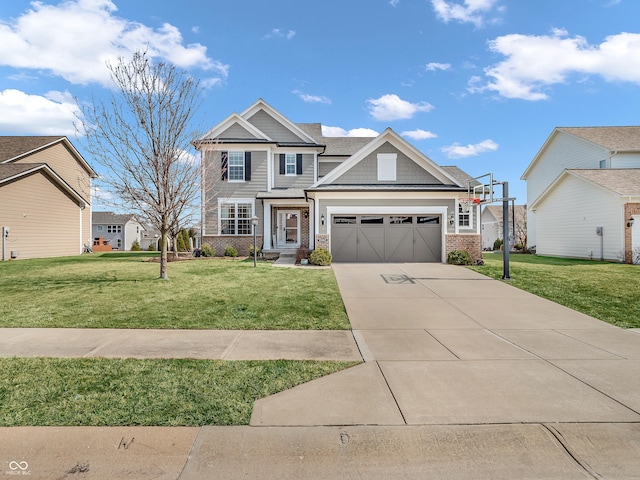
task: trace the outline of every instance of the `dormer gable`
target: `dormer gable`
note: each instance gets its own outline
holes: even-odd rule
[[[383,184],[390,183],[439,184],[452,186],[463,187],[456,179],[391,129],[387,129],[375,138],[313,185],[312,188],[324,185],[352,183],[366,183]],[[396,174],[397,170],[401,166],[411,171],[411,181],[403,181],[402,175]]]
[[[213,128],[198,140],[198,142],[213,142],[218,141],[222,142],[229,141],[240,142],[244,141],[253,142],[258,141],[271,142],[275,141],[237,113],[234,113],[228,117]]]
[[[275,141],[281,144],[289,143],[298,144],[317,144],[316,140],[309,135],[295,124],[290,121],[267,103],[264,100],[260,99],[239,115],[255,127],[269,136]]]

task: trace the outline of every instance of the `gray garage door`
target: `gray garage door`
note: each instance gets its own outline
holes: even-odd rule
[[[441,262],[442,241],[441,215],[338,215],[332,217],[331,243],[333,262]]]

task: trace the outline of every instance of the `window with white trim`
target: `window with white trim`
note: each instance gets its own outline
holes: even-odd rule
[[[228,181],[244,181],[245,177],[244,170],[245,163],[244,160],[244,152],[240,151],[228,151]]]
[[[377,177],[378,181],[396,181],[396,162],[397,154],[381,153],[377,155]]]
[[[470,206],[469,211],[464,213],[462,204],[459,204],[458,209],[458,226],[464,228],[472,228],[472,214],[473,206]]]
[[[288,175],[296,175],[296,154],[288,153],[286,154],[285,155],[285,174]]]
[[[220,231],[220,235],[250,235],[252,231],[251,219],[253,215],[253,204],[245,201],[228,201],[219,205]]]

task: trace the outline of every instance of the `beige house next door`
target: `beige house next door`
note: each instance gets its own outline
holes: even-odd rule
[[[276,247],[279,248],[298,248],[300,245],[300,210],[278,210],[277,222]]]

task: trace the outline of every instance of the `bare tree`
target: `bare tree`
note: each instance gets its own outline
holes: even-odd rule
[[[527,208],[526,203],[523,207],[517,206],[514,211],[514,227],[515,237],[516,243],[522,244],[523,248],[527,248]]]
[[[195,114],[202,102],[202,90],[199,81],[168,63],[153,63],[145,52],[135,52],[131,60],[119,59],[115,64],[107,63],[115,87],[106,103],[94,101],[91,106],[81,106],[80,129],[86,140],[87,148],[94,160],[105,167],[109,173],[99,179],[112,195],[114,202],[145,219],[160,232],[162,241],[160,268],[160,278],[167,279],[167,242],[169,234],[189,224],[197,212],[200,189],[200,166],[191,153],[192,142],[197,136],[192,127]]]

